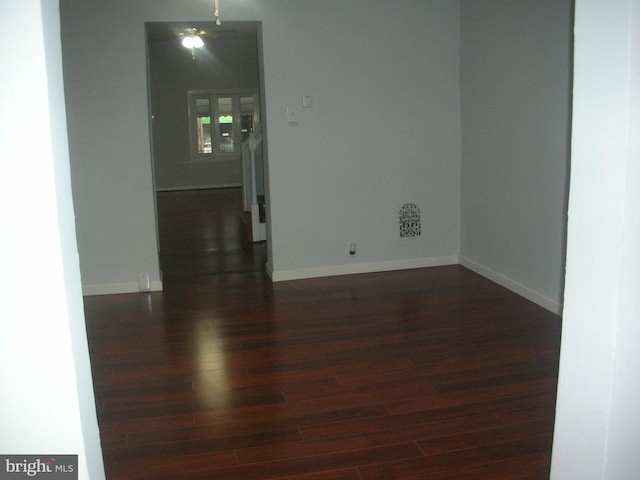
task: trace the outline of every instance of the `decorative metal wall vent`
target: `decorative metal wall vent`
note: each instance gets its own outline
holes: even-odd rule
[[[415,203],[406,203],[401,208],[399,214],[400,237],[415,237],[421,235],[421,221],[420,210]]]

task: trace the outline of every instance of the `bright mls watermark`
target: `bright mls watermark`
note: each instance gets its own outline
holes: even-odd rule
[[[78,455],[0,455],[0,480],[34,479],[61,480],[78,480]]]

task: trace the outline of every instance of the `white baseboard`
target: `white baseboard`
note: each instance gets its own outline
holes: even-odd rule
[[[243,186],[239,183],[234,183],[232,184],[210,184],[206,185],[184,186],[168,187],[156,188],[155,191],[158,192],[185,191],[190,190],[217,189],[234,188]]]
[[[561,315],[563,306],[560,302],[554,300],[510,278],[468,258],[456,255],[435,257],[367,263],[305,268],[279,271],[274,271],[270,265],[266,264],[266,273],[273,282],[355,274],[402,270],[459,264],[504,287],[557,315]],[[124,283],[94,284],[82,286],[83,296],[105,295],[129,293],[139,293],[139,287],[137,282],[126,282]],[[150,291],[163,291],[163,286],[161,281],[150,281]]]
[[[322,267],[315,267],[278,271],[267,268],[267,273],[273,282],[343,275],[358,274],[411,269],[458,264],[459,260],[458,254],[449,256],[435,257],[377,262],[354,264],[350,264]]]
[[[498,284],[531,301],[536,304],[557,315],[562,315],[563,305],[560,303],[510,278],[487,267],[471,260],[463,256],[460,256],[460,265],[461,265]]]
[[[128,293],[145,293],[139,291],[139,286],[137,282],[128,282],[124,283],[117,283],[101,284],[83,285],[82,290],[83,296],[106,295]],[[150,291],[162,291],[163,287],[161,281],[150,281]]]
[[[266,262],[265,267],[266,273],[269,278],[273,281],[273,270],[270,264]]]

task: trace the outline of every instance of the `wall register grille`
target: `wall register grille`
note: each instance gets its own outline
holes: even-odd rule
[[[412,203],[406,203],[401,208],[399,214],[400,237],[415,237],[421,235],[421,221],[420,210],[416,204]]]

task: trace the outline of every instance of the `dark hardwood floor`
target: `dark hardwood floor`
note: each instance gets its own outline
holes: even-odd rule
[[[232,243],[232,215],[197,205],[193,196],[181,191],[176,202],[160,200],[161,225],[165,259],[165,291],[152,293],[85,297],[85,306],[99,422],[108,479],[351,480],[398,479],[547,479],[549,471],[560,336],[560,318],[459,266],[270,283],[259,264],[265,257]],[[204,224],[190,223],[196,215],[203,219]],[[229,246],[231,259],[220,258]],[[221,247],[218,238],[230,240]]]
[[[158,225],[160,248],[160,258],[164,284],[171,287],[179,283],[198,283],[203,275],[214,274],[218,275],[256,272],[263,273],[266,260],[266,243],[256,243],[251,247],[247,247],[240,217],[242,210],[241,190],[237,188],[164,192],[157,194]]]

